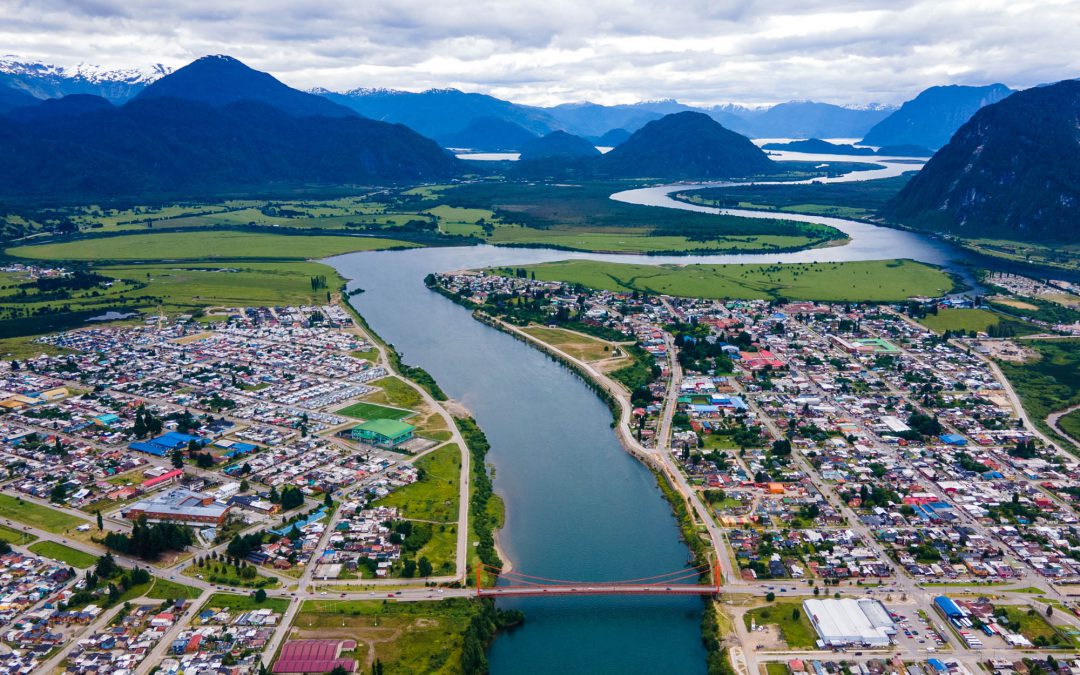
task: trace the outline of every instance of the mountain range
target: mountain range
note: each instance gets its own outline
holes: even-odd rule
[[[862,140],[862,144],[878,146],[913,145],[936,149],[945,145],[956,131],[982,107],[999,101],[1012,94],[1013,90],[1002,84],[993,84],[988,86],[976,87],[955,85],[932,87],[924,91],[870,129]]]
[[[915,227],[969,237],[987,237],[1051,243],[1077,243],[1080,239],[1080,98],[1080,81],[1071,80],[1018,92],[978,110],[887,205],[882,214],[890,220]]]
[[[70,68],[20,60],[14,57],[0,57],[0,89],[5,86],[28,94],[38,99],[57,98],[72,94],[91,94],[103,97],[115,103],[123,103],[139,93],[145,86],[171,72],[167,67],[157,64],[144,68],[134,68],[111,70],[85,64]]]
[[[0,193],[15,197],[117,198],[151,194],[220,194],[252,188],[328,184],[379,184],[450,179],[463,173],[463,164],[435,143],[404,126],[367,119],[324,98],[292,89],[265,73],[258,72],[229,57],[204,57],[148,86],[120,107],[92,95],[69,96],[8,112],[0,122]]]

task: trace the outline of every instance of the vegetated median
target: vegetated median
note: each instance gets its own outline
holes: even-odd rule
[[[813,263],[656,265],[615,263],[587,260],[572,260],[523,266],[524,270],[537,280],[573,283],[596,289],[618,292],[639,292],[711,299],[781,299],[832,302],[895,302],[916,296],[939,297],[955,289],[955,281],[943,270],[923,263],[901,259],[895,260]]]

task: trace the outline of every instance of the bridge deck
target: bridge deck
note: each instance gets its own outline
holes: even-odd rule
[[[706,585],[639,586],[627,585],[595,585],[565,586],[498,586],[478,589],[478,596],[542,596],[565,595],[687,595],[696,596],[717,594],[716,586]]]

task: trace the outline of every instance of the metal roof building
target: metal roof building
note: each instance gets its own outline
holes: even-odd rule
[[[808,599],[803,602],[803,608],[818,634],[822,644],[828,646],[858,645],[875,646],[888,646],[896,632],[896,627],[888,612],[878,600],[868,599]]]

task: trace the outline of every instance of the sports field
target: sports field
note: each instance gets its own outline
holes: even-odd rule
[[[414,414],[412,411],[393,408],[369,403],[359,402],[336,411],[337,414],[364,420],[386,419],[399,420]]]

